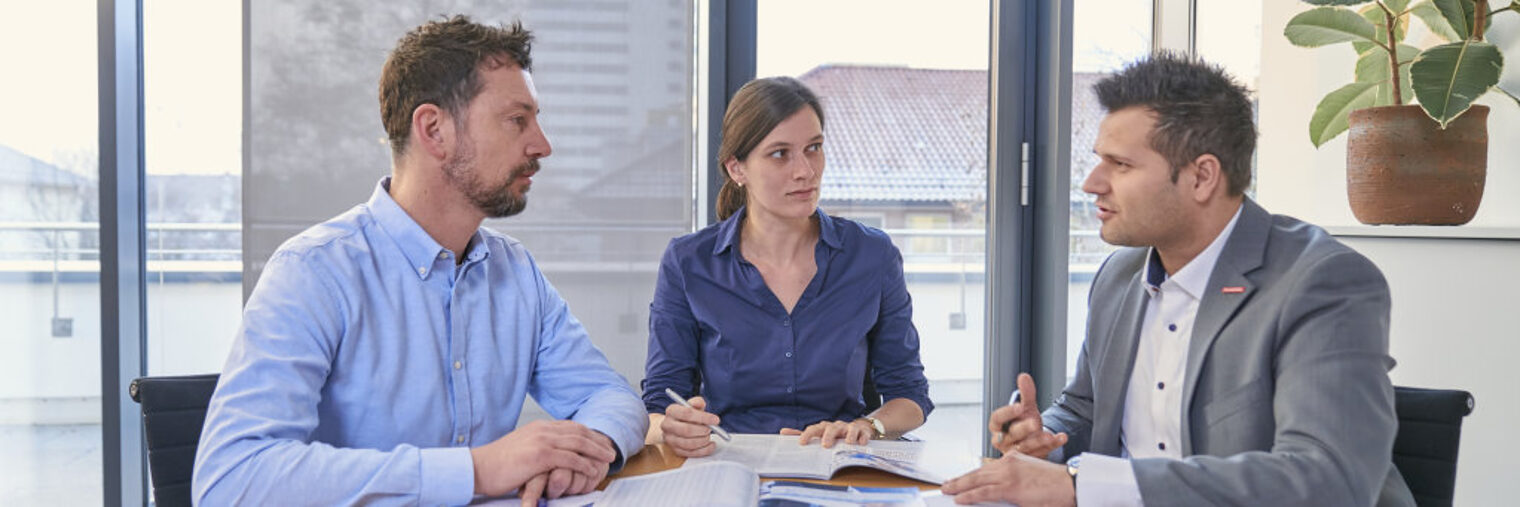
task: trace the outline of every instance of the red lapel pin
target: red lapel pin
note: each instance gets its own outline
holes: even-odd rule
[[[1229,286],[1225,287],[1222,287],[1221,292],[1225,294],[1240,294],[1245,292],[1246,288],[1242,286]]]

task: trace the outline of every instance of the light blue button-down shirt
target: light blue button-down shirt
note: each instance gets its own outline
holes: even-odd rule
[[[640,450],[648,423],[643,404],[625,379],[614,371],[520,242],[482,227],[474,234],[461,265],[388,196],[389,178],[382,180],[370,200],[287,241],[270,259],[244,310],[243,322],[209,407],[196,458],[193,487],[197,502],[208,505],[462,504],[472,500],[474,484],[470,447],[488,444],[513,430],[529,393],[550,415],[579,422],[612,438],[622,458]]]

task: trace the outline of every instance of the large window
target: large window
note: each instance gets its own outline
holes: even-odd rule
[[[1070,146],[1071,198],[1067,334],[1066,377],[1074,375],[1076,362],[1085,338],[1088,294],[1092,279],[1101,263],[1115,249],[1099,237],[1099,228],[1093,196],[1081,190],[1083,182],[1098,160],[1093,151],[1099,125],[1105,113],[1092,89],[1096,82],[1120,69],[1125,65],[1150,53],[1152,37],[1152,9],[1150,3],[1125,0],[1083,0],[1074,4],[1071,97],[1071,142]]]
[[[237,0],[157,0],[143,4],[145,204],[147,223],[147,370],[152,376],[220,372],[240,320],[242,296],[241,214],[242,192],[242,2]]]
[[[7,112],[0,124],[0,315],[5,329],[0,338],[0,493],[2,505],[86,505],[102,503],[100,316],[96,30],[96,3],[77,0],[53,2],[7,2],[0,6],[0,67],[6,70],[0,82],[0,110]]]
[[[769,0],[757,4],[757,76],[790,75],[802,80],[819,95],[824,107],[827,162],[819,206],[826,212],[847,217],[882,217],[869,222],[887,231],[904,255],[904,268],[921,343],[921,354],[936,410],[914,435],[964,455],[978,455],[982,436],[982,358],[984,354],[988,90],[989,6],[987,1],[963,0],[936,3],[931,9],[921,2]]]

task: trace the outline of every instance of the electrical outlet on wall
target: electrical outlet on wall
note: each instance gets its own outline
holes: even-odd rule
[[[73,319],[65,317],[56,317],[51,320],[52,326],[52,336],[56,338],[65,338],[72,337]]]

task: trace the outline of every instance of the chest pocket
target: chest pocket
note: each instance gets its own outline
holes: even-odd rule
[[[1198,454],[1227,455],[1252,450],[1265,450],[1271,447],[1275,422],[1272,413],[1272,398],[1273,384],[1269,378],[1260,378],[1206,402],[1196,413],[1191,433],[1195,436],[1192,451]]]

